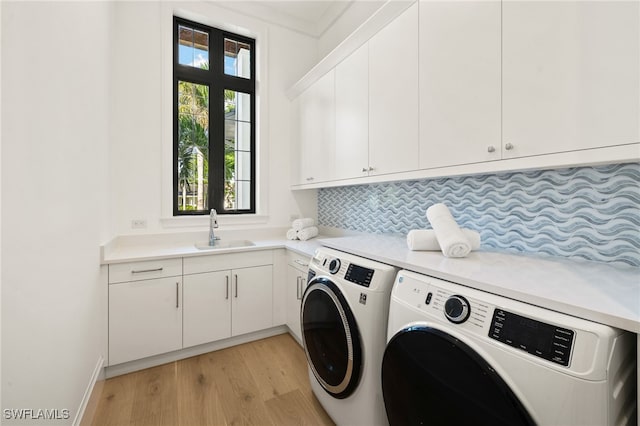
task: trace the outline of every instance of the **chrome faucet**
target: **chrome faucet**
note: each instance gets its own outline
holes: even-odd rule
[[[209,240],[209,245],[214,247],[216,239],[217,240],[219,240],[219,237],[216,237],[214,233],[214,229],[219,227],[218,226],[217,217],[217,213],[215,209],[211,209],[210,214]]]

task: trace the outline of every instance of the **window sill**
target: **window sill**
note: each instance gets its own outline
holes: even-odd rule
[[[163,228],[203,227],[209,226],[209,215],[203,215],[201,216],[182,216],[166,217],[159,219]],[[248,214],[244,215],[218,215],[218,225],[223,226],[266,224],[268,223],[268,216],[255,214]]]

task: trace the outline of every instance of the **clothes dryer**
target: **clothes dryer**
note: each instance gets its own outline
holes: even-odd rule
[[[603,325],[434,278],[400,270],[395,282],[390,305],[387,347],[383,358],[382,381],[385,406],[390,425],[428,424],[433,425],[577,425],[635,425],[637,417],[636,349],[635,335]]]
[[[362,425],[370,426],[387,424],[382,395],[380,372],[383,354],[385,349],[388,312],[391,289],[398,269],[391,266],[349,254],[326,248],[319,248],[310,263],[308,283],[302,300],[301,320],[304,348],[309,365],[310,382],[314,393],[327,412],[338,425]]]

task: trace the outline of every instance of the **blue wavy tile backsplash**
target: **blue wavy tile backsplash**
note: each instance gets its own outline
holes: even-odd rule
[[[460,226],[476,230],[481,233],[483,249],[567,257],[640,267],[640,163],[628,164],[444,178],[319,189],[318,195],[318,219],[320,225],[373,233],[407,233],[410,229],[431,228],[424,213],[431,204],[442,202],[447,205]]]

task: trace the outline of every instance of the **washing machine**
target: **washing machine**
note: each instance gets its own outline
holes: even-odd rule
[[[382,364],[382,382],[385,407],[391,425],[564,425],[635,425],[637,420],[636,348],[634,335],[610,327],[408,271],[400,271],[395,282],[390,303],[388,342]]]
[[[398,270],[391,266],[327,248],[319,248],[309,264],[309,279],[302,299],[301,320],[304,350],[308,361],[311,387],[316,397],[337,425],[387,425],[382,394],[380,372],[383,354],[385,350],[390,293]]]

